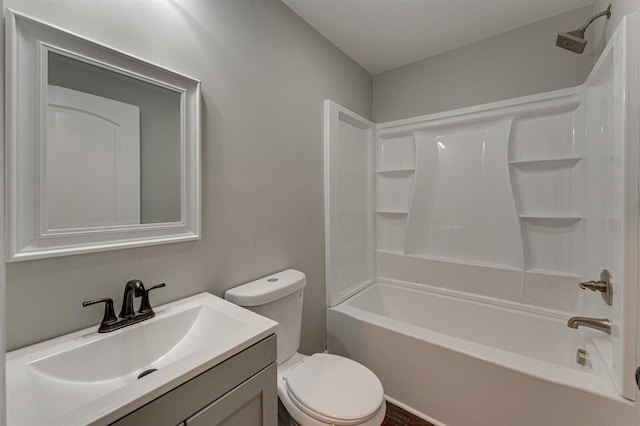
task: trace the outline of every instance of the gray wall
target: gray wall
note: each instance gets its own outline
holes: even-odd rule
[[[323,176],[323,99],[330,98],[365,117],[371,117],[372,77],[312,29],[278,0],[185,0],[177,1],[131,0],[58,1],[7,0],[7,6],[203,81],[203,237],[201,241],[15,263],[7,265],[7,347],[13,349],[98,323],[102,316],[101,307],[82,308],[82,300],[111,296],[119,305],[125,281],[137,277],[149,285],[166,281],[167,287],[153,293],[152,303],[157,305],[206,290],[220,296],[226,289],[285,268],[296,268],[308,274],[303,322],[302,352],[323,351],[326,339],[324,268]]]
[[[474,44],[441,54],[374,76],[374,102],[373,109],[374,121],[383,122],[448,110],[579,85],[584,81],[593,64],[591,49],[580,55],[555,47],[555,41],[558,31],[570,31],[582,25],[592,14],[592,7],[587,7],[520,28]]]

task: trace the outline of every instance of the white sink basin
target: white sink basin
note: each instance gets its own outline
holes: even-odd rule
[[[109,333],[101,334],[93,327],[15,351],[7,353],[7,407],[8,425],[65,425],[108,424],[261,340],[274,332],[277,323],[207,293],[202,293],[155,309],[157,315],[152,319]],[[149,369],[158,369],[142,378],[137,377]]]

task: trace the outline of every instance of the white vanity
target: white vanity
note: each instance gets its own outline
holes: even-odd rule
[[[139,425],[143,424],[164,425],[212,425],[225,420],[225,424],[238,425],[254,424],[275,425],[277,420],[276,362],[276,339],[274,333],[276,323],[206,292],[158,307],[154,318],[110,333],[100,333],[93,327],[14,351],[7,354],[7,401],[8,425]]]

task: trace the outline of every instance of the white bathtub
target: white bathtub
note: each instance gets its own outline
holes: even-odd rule
[[[375,372],[381,380],[388,400],[436,424],[454,426],[623,426],[632,424],[634,405],[617,394],[592,343],[580,332],[568,328],[565,321],[540,315],[438,294],[394,284],[376,283],[339,305],[328,310],[328,352],[347,356],[365,365]],[[576,364],[575,355],[578,347],[587,349],[591,361],[584,367]]]

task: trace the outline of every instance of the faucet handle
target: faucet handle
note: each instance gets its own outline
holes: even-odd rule
[[[592,291],[597,291],[601,292],[601,296],[607,305],[612,305],[613,299],[613,281],[610,272],[605,269],[601,272],[599,281],[593,280],[585,282],[580,282],[578,286],[582,289],[588,289]]]
[[[154,289],[161,288],[166,286],[166,283],[160,283],[162,284],[155,285],[145,290],[142,296],[142,299],[140,304],[139,313],[141,314],[150,312],[153,313],[153,310],[150,304],[149,299],[149,292]]]
[[[603,292],[606,291],[606,285],[604,282],[592,280],[593,281],[581,282],[579,283],[579,287],[582,289],[588,289],[592,291],[599,291]]]
[[[116,322],[117,318],[115,315],[113,301],[111,298],[102,298],[83,302],[84,307],[95,304],[100,303],[105,303],[105,308],[104,315],[98,331],[104,333],[105,327]]]

